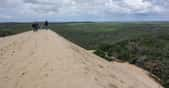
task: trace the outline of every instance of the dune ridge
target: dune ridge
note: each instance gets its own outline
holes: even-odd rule
[[[101,58],[76,45],[65,39],[56,33],[50,30],[41,30],[37,32],[31,31],[12,36],[7,37],[3,38],[0,38],[0,88],[164,88],[147,75],[146,71],[129,64],[125,63],[112,62],[108,62]]]

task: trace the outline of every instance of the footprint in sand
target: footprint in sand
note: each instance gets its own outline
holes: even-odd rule
[[[13,56],[16,52],[17,51],[13,50],[10,55]]]

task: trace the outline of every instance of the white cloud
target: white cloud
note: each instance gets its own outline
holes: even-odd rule
[[[0,8],[14,8],[22,4],[21,2],[23,1],[20,0],[0,0]]]
[[[0,19],[11,19],[12,17],[13,16],[5,15],[1,15],[0,13]]]
[[[0,11],[3,11],[3,13],[18,17],[18,16],[25,17],[33,17],[31,16],[38,17],[48,16],[55,17],[68,17],[72,16],[76,17],[93,16],[105,17],[110,16],[118,16],[136,14],[148,14],[152,15],[151,13],[155,14],[153,15],[158,15],[169,14],[168,8],[169,10],[169,4],[167,4],[165,0],[0,0]],[[0,16],[4,14],[0,13]]]

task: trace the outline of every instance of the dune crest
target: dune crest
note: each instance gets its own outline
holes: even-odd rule
[[[37,32],[27,32],[20,34],[3,38],[0,39],[0,88],[163,88],[151,78],[147,75],[145,71],[134,66],[126,63],[108,62],[101,58],[76,45],[72,43],[50,30],[41,30]]]

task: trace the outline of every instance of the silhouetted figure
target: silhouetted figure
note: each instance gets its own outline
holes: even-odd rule
[[[46,30],[48,30],[48,21],[45,21],[44,25]]]
[[[38,31],[39,28],[39,24],[37,23],[33,23],[32,25],[33,31]]]

